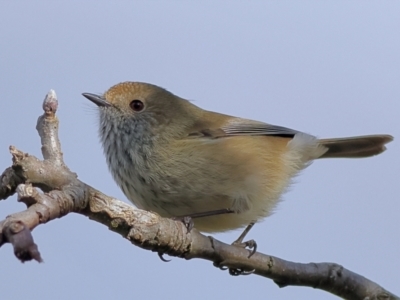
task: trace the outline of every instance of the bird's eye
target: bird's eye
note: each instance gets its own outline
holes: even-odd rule
[[[130,102],[130,108],[134,111],[139,112],[143,110],[144,108],[144,103],[142,101],[138,100],[134,100]]]

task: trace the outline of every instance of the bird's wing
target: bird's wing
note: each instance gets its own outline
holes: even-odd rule
[[[299,131],[284,127],[251,120],[237,118],[233,118],[224,123],[224,125],[218,127],[214,127],[215,124],[207,124],[211,128],[198,128],[194,131],[189,134],[189,137],[198,137],[215,138],[219,138],[237,136],[272,136],[292,138],[296,135]]]

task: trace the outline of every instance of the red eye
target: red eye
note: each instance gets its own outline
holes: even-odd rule
[[[139,112],[143,110],[144,109],[144,105],[142,101],[138,100],[134,100],[130,102],[130,108],[134,111]]]

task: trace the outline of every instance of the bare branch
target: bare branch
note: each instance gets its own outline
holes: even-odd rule
[[[27,209],[9,216],[0,223],[0,246],[7,242],[13,244],[15,255],[22,261],[34,259],[40,262],[42,259],[31,234],[32,230],[39,225],[73,212],[81,214],[106,226],[139,247],[160,253],[187,259],[200,258],[211,261],[219,268],[243,271],[247,274],[251,273],[271,279],[281,287],[292,285],[313,287],[327,291],[346,299],[400,299],[375,283],[334,263],[314,263],[304,264],[291,262],[257,252],[248,259],[248,250],[227,244],[202,234],[195,229],[188,231],[182,222],[163,218],[154,213],[137,209],[121,201],[108,196],[78,180],[76,174],[71,172],[64,163],[58,135],[58,121],[55,115],[58,105],[54,91],[50,91],[43,104],[44,113],[38,120],[37,129],[41,138],[43,161],[13,147],[9,147],[13,158],[13,166],[5,170],[0,178],[0,199],[4,199],[17,192],[18,200],[27,204]],[[39,192],[35,187],[40,188],[44,193]],[[231,272],[234,276],[239,273]]]

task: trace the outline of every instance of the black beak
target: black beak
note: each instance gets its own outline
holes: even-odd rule
[[[98,95],[89,93],[83,93],[82,95],[97,105],[97,106],[102,107],[109,107],[112,105],[108,102],[102,97]]]

